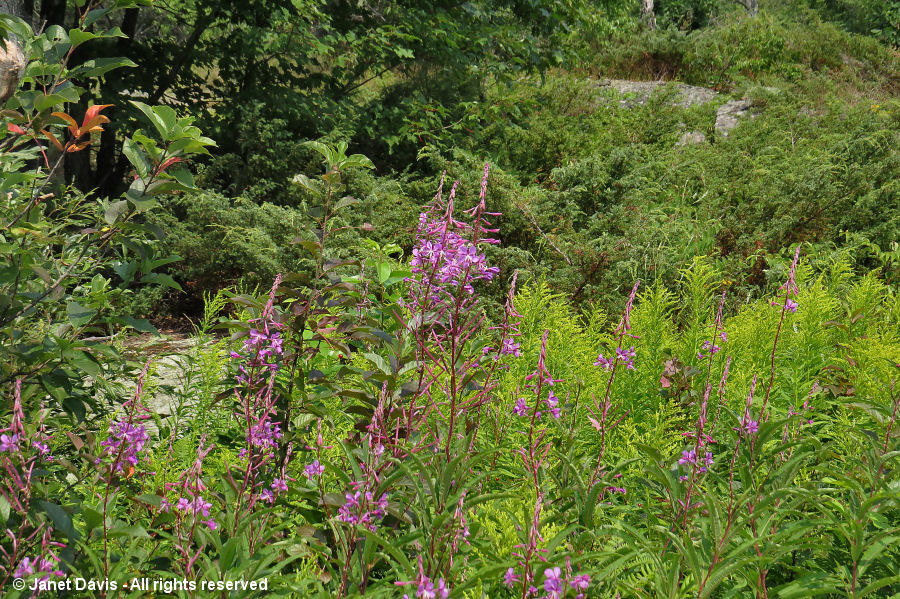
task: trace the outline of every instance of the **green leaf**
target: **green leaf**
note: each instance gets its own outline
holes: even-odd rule
[[[345,207],[353,205],[359,203],[358,199],[348,196],[338,201],[335,205],[333,209],[335,212]]]
[[[8,520],[10,512],[11,507],[7,499],[2,495],[0,495],[0,517],[4,523]]]
[[[85,42],[98,37],[102,37],[93,33],[84,31],[81,29],[76,28],[70,30],[68,34],[69,35],[69,39],[73,46],[77,46]]]
[[[89,535],[93,530],[102,525],[103,521],[103,517],[101,513],[89,506],[83,505],[81,509],[82,516],[84,517],[85,523],[86,531]]]
[[[27,40],[33,35],[30,26],[22,19],[11,14],[0,14],[0,31],[6,30],[12,33],[22,40]]]
[[[109,536],[116,537],[120,537],[125,536],[135,538],[150,538],[145,528],[136,524],[130,525],[119,525],[112,528],[108,531]]]
[[[127,200],[121,200],[110,203],[106,210],[104,212],[104,221],[108,224],[113,225],[125,211],[128,205]]]
[[[116,317],[116,322],[132,328],[140,332],[151,333],[159,337],[159,331],[146,319],[138,319],[128,316]]]
[[[91,25],[104,16],[114,10],[113,8],[97,8],[89,11],[84,20],[82,26],[86,28],[90,27]]]
[[[38,98],[34,103],[34,107],[38,112],[42,112],[63,104],[71,100],[65,96],[58,93],[54,93],[52,94],[45,94]]]
[[[195,189],[193,175],[188,169],[178,169],[170,172],[171,176],[179,183],[187,189]]]
[[[135,168],[137,173],[140,178],[145,178],[149,175],[151,168],[149,161],[147,160],[143,151],[135,141],[131,139],[126,139],[123,144],[122,152]]]
[[[373,353],[364,353],[364,357],[374,364],[380,370],[387,375],[391,375],[391,370],[388,364],[383,357],[377,354]]]
[[[123,284],[128,285],[133,279],[134,275],[137,271],[139,267],[138,262],[129,262],[125,263],[119,262],[112,266],[113,270],[120,276],[123,281]]]
[[[163,285],[177,290],[182,292],[182,288],[169,274],[155,273],[150,273],[143,276],[140,282],[147,283],[151,283],[159,285]]]
[[[379,282],[383,284],[387,281],[391,274],[392,270],[390,264],[385,262],[379,262],[377,265],[377,270]]]
[[[67,313],[69,320],[73,326],[78,327],[84,326],[91,321],[93,317],[97,314],[97,310],[93,309],[87,308],[74,301],[70,301],[67,305]]]
[[[99,58],[88,60],[69,71],[69,76],[73,78],[82,78],[86,79],[100,77],[112,70],[119,68],[134,68],[138,65],[128,58],[120,57],[110,57],[108,58]]]
[[[163,139],[167,139],[169,132],[169,126],[166,119],[157,110],[158,107],[151,107],[143,102],[135,101],[130,102],[141,111],[155,127]],[[175,112],[169,107],[169,110],[173,116]],[[165,116],[170,116],[167,112]]]
[[[63,352],[63,358],[70,364],[74,366],[83,372],[91,376],[96,377],[100,376],[102,371],[99,362],[90,354],[81,350],[68,349]]]
[[[71,540],[77,540],[81,537],[74,527],[71,516],[59,505],[43,500],[38,500],[37,504],[48,516],[52,522],[54,528],[64,534]]]
[[[127,198],[135,207],[139,212],[145,212],[158,205],[158,200],[150,196],[144,194],[143,183],[139,180],[135,180],[129,189],[126,193]]]

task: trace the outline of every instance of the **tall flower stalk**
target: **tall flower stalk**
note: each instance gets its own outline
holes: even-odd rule
[[[149,450],[147,443],[149,436],[144,425],[135,423],[151,418],[149,412],[143,405],[141,401],[146,377],[150,363],[148,359],[140,373],[135,391],[134,397],[123,405],[126,410],[125,416],[110,425],[108,438],[101,444],[105,449],[103,454],[95,460],[97,465],[101,464],[107,458],[111,458],[105,476],[105,485],[102,503],[103,527],[103,545],[104,575],[109,575],[109,559],[107,514],[111,493],[118,475],[124,471],[127,463],[127,477],[133,475],[142,454],[146,454]]]
[[[54,460],[48,445],[50,439],[44,429],[44,410],[41,409],[37,424],[32,430],[25,418],[22,401],[22,379],[18,378],[13,385],[12,417],[9,426],[0,430],[0,470],[4,474],[0,479],[0,495],[12,513],[16,514],[22,523],[14,530],[8,529],[4,532],[11,544],[8,550],[0,543],[0,553],[5,563],[0,563],[0,588],[6,588],[10,578],[23,578],[36,575],[42,581],[66,575],[59,567],[58,550],[65,545],[52,541],[53,527],[48,523],[31,525],[29,515],[34,509],[34,492],[35,470]]]
[[[232,352],[231,356],[237,365],[236,408],[235,416],[245,430],[245,446],[239,454],[243,467],[242,479],[238,485],[239,490],[234,513],[233,532],[237,531],[242,515],[251,513],[259,502],[273,504],[278,495],[288,490],[284,464],[277,464],[276,455],[282,436],[281,423],[274,421],[277,397],[274,393],[275,378],[280,367],[283,350],[280,330],[283,326],[276,318],[274,304],[275,296],[281,281],[280,273],[275,280],[259,317],[248,321],[251,327],[240,352]],[[263,530],[262,522],[254,529]]]
[[[599,354],[593,365],[602,367],[609,371],[607,382],[602,401],[598,403],[595,398],[591,421],[594,426],[601,434],[601,446],[591,478],[590,484],[592,488],[600,477],[605,453],[605,443],[609,428],[608,415],[612,406],[612,386],[620,366],[624,366],[628,369],[634,369],[633,361],[636,355],[633,345],[627,350],[623,349],[626,337],[635,338],[630,332],[631,328],[631,317],[637,292],[641,282],[637,280],[634,284],[627,301],[620,320],[614,332],[616,343],[615,355],[607,358],[603,354]]]
[[[435,416],[443,423],[443,430],[432,430],[435,441],[443,443],[445,458],[449,460],[452,441],[457,437],[457,423],[463,411],[476,408],[487,395],[491,387],[483,383],[480,390],[467,396],[465,389],[481,366],[482,355],[467,353],[467,344],[481,328],[484,318],[474,287],[476,282],[492,280],[499,273],[499,268],[488,266],[483,247],[499,241],[488,236],[496,231],[486,218],[499,214],[486,211],[486,195],[489,167],[485,164],[478,204],[464,212],[471,222],[458,221],[454,214],[458,183],[454,183],[446,200],[443,199],[443,178],[433,202],[421,215],[411,264],[413,275],[408,281],[409,285],[405,304],[411,315],[407,325],[415,341],[416,358],[419,363],[419,389],[407,411],[407,429],[412,430],[418,423],[413,422],[414,415]],[[429,401],[424,410],[417,411],[416,400],[423,396]]]

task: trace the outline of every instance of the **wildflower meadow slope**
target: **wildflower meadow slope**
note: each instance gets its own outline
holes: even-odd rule
[[[419,217],[415,246],[408,263],[385,257],[338,263],[328,258],[328,235],[313,236],[306,246],[319,263],[313,280],[280,274],[266,294],[221,293],[210,301],[197,348],[183,362],[186,402],[168,419],[146,409],[148,396],[164,392],[153,384],[153,360],[137,365],[134,393],[113,414],[66,424],[52,407],[32,404],[35,391],[19,376],[0,438],[2,513],[9,531],[1,547],[3,587],[16,577],[49,589],[69,579],[102,579],[118,586],[67,592],[72,596],[148,596],[134,580],[143,577],[188,581],[172,592],[181,596],[217,596],[202,580],[266,581],[259,596],[480,597],[716,597],[887,596],[899,592],[897,476],[900,355],[900,305],[895,290],[873,275],[853,277],[842,254],[814,267],[797,245],[772,296],[732,307],[717,271],[702,257],[683,267],[677,289],[635,280],[618,316],[597,307],[578,313],[540,280],[526,281],[490,265],[487,255],[500,214],[490,211],[485,198],[491,172],[486,164],[479,193],[460,211],[467,195],[457,184],[441,188]],[[337,195],[341,169],[365,168],[365,161],[322,146],[328,173],[322,194]],[[507,287],[505,306],[491,317],[481,291],[490,284]],[[228,339],[204,334],[215,321],[234,332]],[[322,217],[325,224],[343,208],[334,202]],[[10,591],[11,597],[41,594],[27,589]],[[218,314],[228,301],[235,307],[230,315]]]

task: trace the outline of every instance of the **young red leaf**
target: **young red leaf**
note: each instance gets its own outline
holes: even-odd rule
[[[104,105],[94,105],[90,107],[86,110],[84,119],[84,123],[83,127],[87,126],[88,123],[98,118],[99,113],[104,109],[113,105],[111,104]],[[109,122],[108,118],[104,116],[99,117],[106,120],[102,122]]]
[[[77,137],[78,125],[74,118],[67,114],[63,112],[54,112],[50,115],[59,118],[69,124],[68,128],[72,135]]]
[[[43,134],[61,151],[64,149],[62,144],[55,135],[45,129],[42,129],[41,132]]]
[[[171,157],[158,166],[154,174],[158,174],[162,172],[171,165],[181,161],[181,159],[177,157]]]

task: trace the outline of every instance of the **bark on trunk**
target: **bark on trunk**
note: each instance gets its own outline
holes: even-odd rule
[[[7,39],[0,41],[0,107],[11,97],[17,88],[20,81],[26,65],[26,60],[18,41],[15,37],[10,35]],[[22,18],[26,18],[24,0],[0,0],[0,14],[10,14]]]
[[[654,0],[642,0],[641,13],[641,21],[651,30],[656,30],[656,22],[654,8]]]

